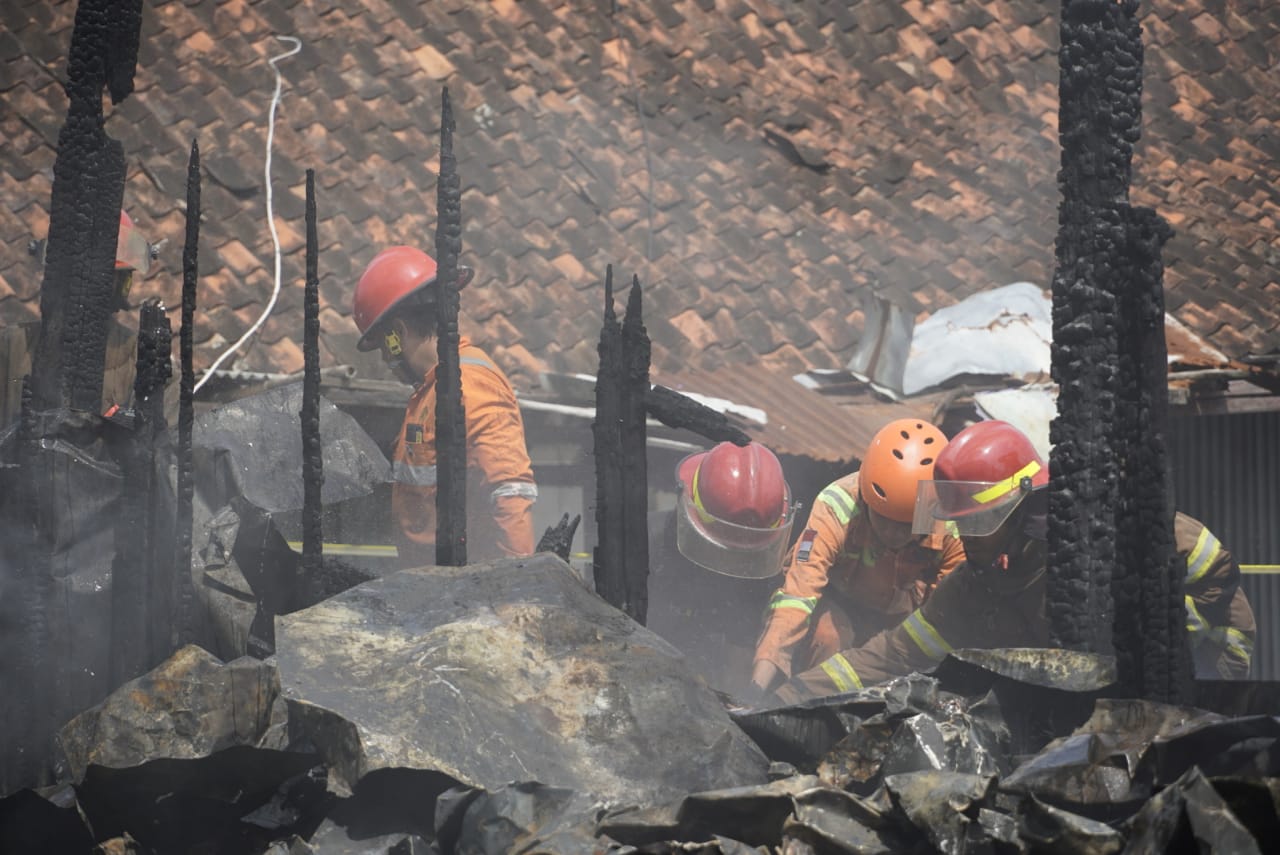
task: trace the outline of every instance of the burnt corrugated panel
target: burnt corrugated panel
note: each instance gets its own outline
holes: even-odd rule
[[[1214,416],[1177,417],[1170,424],[1170,450],[1177,507],[1206,524],[1244,566],[1280,565],[1280,411]],[[1280,680],[1280,634],[1275,625],[1275,616],[1280,613],[1280,574],[1246,573],[1244,584],[1259,626],[1252,677]]]
[[[762,425],[742,421],[741,426],[755,439],[779,454],[809,457],[821,462],[842,463],[860,458],[874,435],[884,424],[896,418],[910,417],[929,419],[935,402],[933,397],[895,402],[883,402],[868,398],[865,404],[839,405],[813,390],[805,388],[788,376],[780,375],[749,365],[735,366],[731,365],[709,371],[687,368],[676,374],[653,374],[652,381],[679,391],[721,398],[764,411],[768,422]]]

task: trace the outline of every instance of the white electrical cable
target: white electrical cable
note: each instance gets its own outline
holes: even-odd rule
[[[290,36],[276,36],[279,40],[292,43],[294,47],[288,52],[271,58],[269,62],[275,74],[275,88],[270,106],[264,170],[266,193],[266,206],[268,223],[274,246],[274,287],[269,301],[262,314],[240,338],[217,358],[193,388],[193,396],[212,377],[221,364],[257,332],[274,308],[281,290],[281,275],[282,259],[279,239],[274,220],[272,180],[271,175],[272,153],[276,111],[281,97],[283,80],[277,65],[279,61],[297,54],[301,49],[302,43],[298,38]]]

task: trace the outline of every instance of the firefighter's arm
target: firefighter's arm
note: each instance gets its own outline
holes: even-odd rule
[[[934,666],[953,648],[944,635],[948,629],[945,618],[947,611],[937,600],[947,601],[948,584],[939,585],[938,593],[897,626],[879,633],[862,646],[842,651],[814,668],[798,675],[777,690],[776,695],[785,702],[792,703],[808,698],[853,691],[916,671],[924,671]]]
[[[767,688],[777,675],[789,676],[792,655],[795,647],[807,633],[809,620],[827,584],[829,571],[844,545],[845,526],[831,507],[820,500],[815,505],[806,523],[806,527],[785,562],[786,573],[783,585],[771,598],[764,619],[764,627],[754,656],[753,681],[762,688]]]
[[[913,592],[913,605],[919,607],[933,592],[942,578],[949,574],[965,560],[965,555],[962,541],[958,536],[948,533],[942,538],[936,571],[932,578],[925,578],[918,581]]]
[[[506,555],[516,556],[532,554],[535,544],[533,529],[532,508],[537,492],[527,451],[522,421],[516,401],[508,388],[483,367],[463,365],[469,463],[483,473],[484,484],[489,493],[490,506],[502,538],[498,545]]]

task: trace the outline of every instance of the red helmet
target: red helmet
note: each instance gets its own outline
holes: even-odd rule
[[[433,258],[417,248],[406,246],[394,246],[380,252],[367,266],[356,287],[353,302],[353,316],[361,335],[357,346],[360,351],[375,350],[379,345],[371,331],[398,305],[406,298],[424,288],[434,285],[436,281],[437,265]],[[472,279],[473,270],[459,266],[459,290]]]
[[[789,488],[777,457],[769,450],[755,441],[741,447],[724,441],[707,452],[696,453],[683,459],[676,469],[681,491],[677,516],[677,547],[685,557],[715,572],[743,578],[765,578],[779,573],[794,515]]]
[[[993,420],[976,423],[958,433],[938,457],[934,469],[935,480],[921,483],[913,529],[917,531],[930,529],[937,519],[954,520],[962,535],[985,536],[997,530],[1031,491],[1045,486],[1049,480],[1048,468],[1030,440],[1018,428],[1006,422]]]
[[[935,426],[921,419],[899,419],[888,424],[874,436],[863,459],[859,476],[859,493],[862,500],[870,509],[889,519],[900,522],[909,522],[913,519],[918,482],[932,478],[936,459],[947,443],[945,435]]]
[[[131,218],[125,211],[121,210],[115,265],[116,269],[129,269],[136,270],[145,275],[148,271],[151,259],[151,246],[135,225]]]

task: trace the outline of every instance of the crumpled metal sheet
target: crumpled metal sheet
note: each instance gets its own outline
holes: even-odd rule
[[[128,768],[159,759],[194,759],[234,746],[283,749],[286,741],[287,709],[280,695],[279,679],[273,665],[245,657],[224,664],[203,649],[189,644],[151,671],[121,686],[101,703],[74,718],[60,730],[57,739],[67,775],[74,781],[82,780],[90,764],[111,768]]]
[[[1115,670],[1114,657],[1065,650],[1028,648],[1004,648],[1000,649],[970,649],[953,651],[930,672],[938,681],[940,688],[967,697],[993,692],[1010,732],[1009,750],[1016,754],[1034,753],[1054,738],[1070,731],[1088,719],[1096,700],[1114,690]]]
[[[764,782],[769,761],[729,719],[715,695],[691,674],[673,647],[585,589],[567,564],[544,554],[478,565],[409,569],[366,583],[304,610],[276,619],[277,658],[294,734],[312,740],[336,774],[350,786],[376,768],[434,769],[464,784],[491,790],[521,779],[576,789],[583,797],[617,803],[657,803],[677,794]]]
[[[839,789],[821,787],[798,793],[793,797],[794,813],[783,826],[784,845],[799,843],[812,847],[816,851],[857,855],[886,855],[909,850],[911,840],[896,827],[887,815],[892,808],[886,793],[882,789],[877,797],[863,798]]]
[[[856,692],[807,700],[795,705],[732,712],[733,719],[765,752],[773,761],[790,763],[803,771],[813,771],[831,748],[854,731],[862,721],[884,713],[892,714],[908,710],[916,712],[931,708],[937,691],[937,681],[916,673]]]
[[[1016,814],[1016,826],[1019,839],[1034,846],[1034,851],[1073,853],[1080,855],[1112,855],[1124,847],[1124,836],[1105,823],[1046,804],[1033,796],[1029,796],[1019,804]]]
[[[1142,758],[1153,743],[1223,720],[1221,716],[1192,708],[1138,700],[1100,699],[1096,703],[1093,715],[1070,735],[1053,741],[1038,754],[1027,760],[1003,780],[1002,789],[1013,792],[1031,792],[1059,803],[1081,805],[1118,804],[1145,799],[1151,794],[1150,786],[1140,786],[1135,792],[1133,779]]]
[[[1128,852],[1158,852],[1193,851],[1247,855],[1260,855],[1276,844],[1274,839],[1258,841],[1198,768],[1192,767],[1174,783],[1157,794],[1146,803],[1129,824]]]
[[[883,784],[896,808],[933,847],[944,853],[959,853],[967,851],[969,840],[980,841],[985,833],[978,819],[979,810],[991,800],[997,782],[994,777],[944,771],[927,771],[887,776]]]
[[[648,808],[618,810],[602,816],[597,825],[596,832],[627,845],[645,847],[669,841],[706,841],[719,832],[731,832],[735,839],[752,846],[777,846],[780,830],[794,808],[793,796],[812,789],[819,783],[815,777],[803,775],[762,785],[696,793],[674,801]]]
[[[224,475],[231,480],[228,495],[209,499],[218,506],[236,494],[267,514],[297,510],[303,507],[302,450],[300,415],[302,392],[301,382],[273,388],[223,405],[197,418],[193,430],[193,448],[211,452],[225,461]],[[376,444],[351,416],[321,397],[319,410],[324,474],[321,502],[331,504],[367,494],[389,479],[390,465]]]
[[[491,792],[458,787],[437,800],[436,819],[436,841],[441,850],[456,855],[517,855],[521,853],[552,852],[568,855],[594,855],[610,844],[595,834],[595,811],[584,807],[574,790],[531,782],[524,782],[503,787]]]

